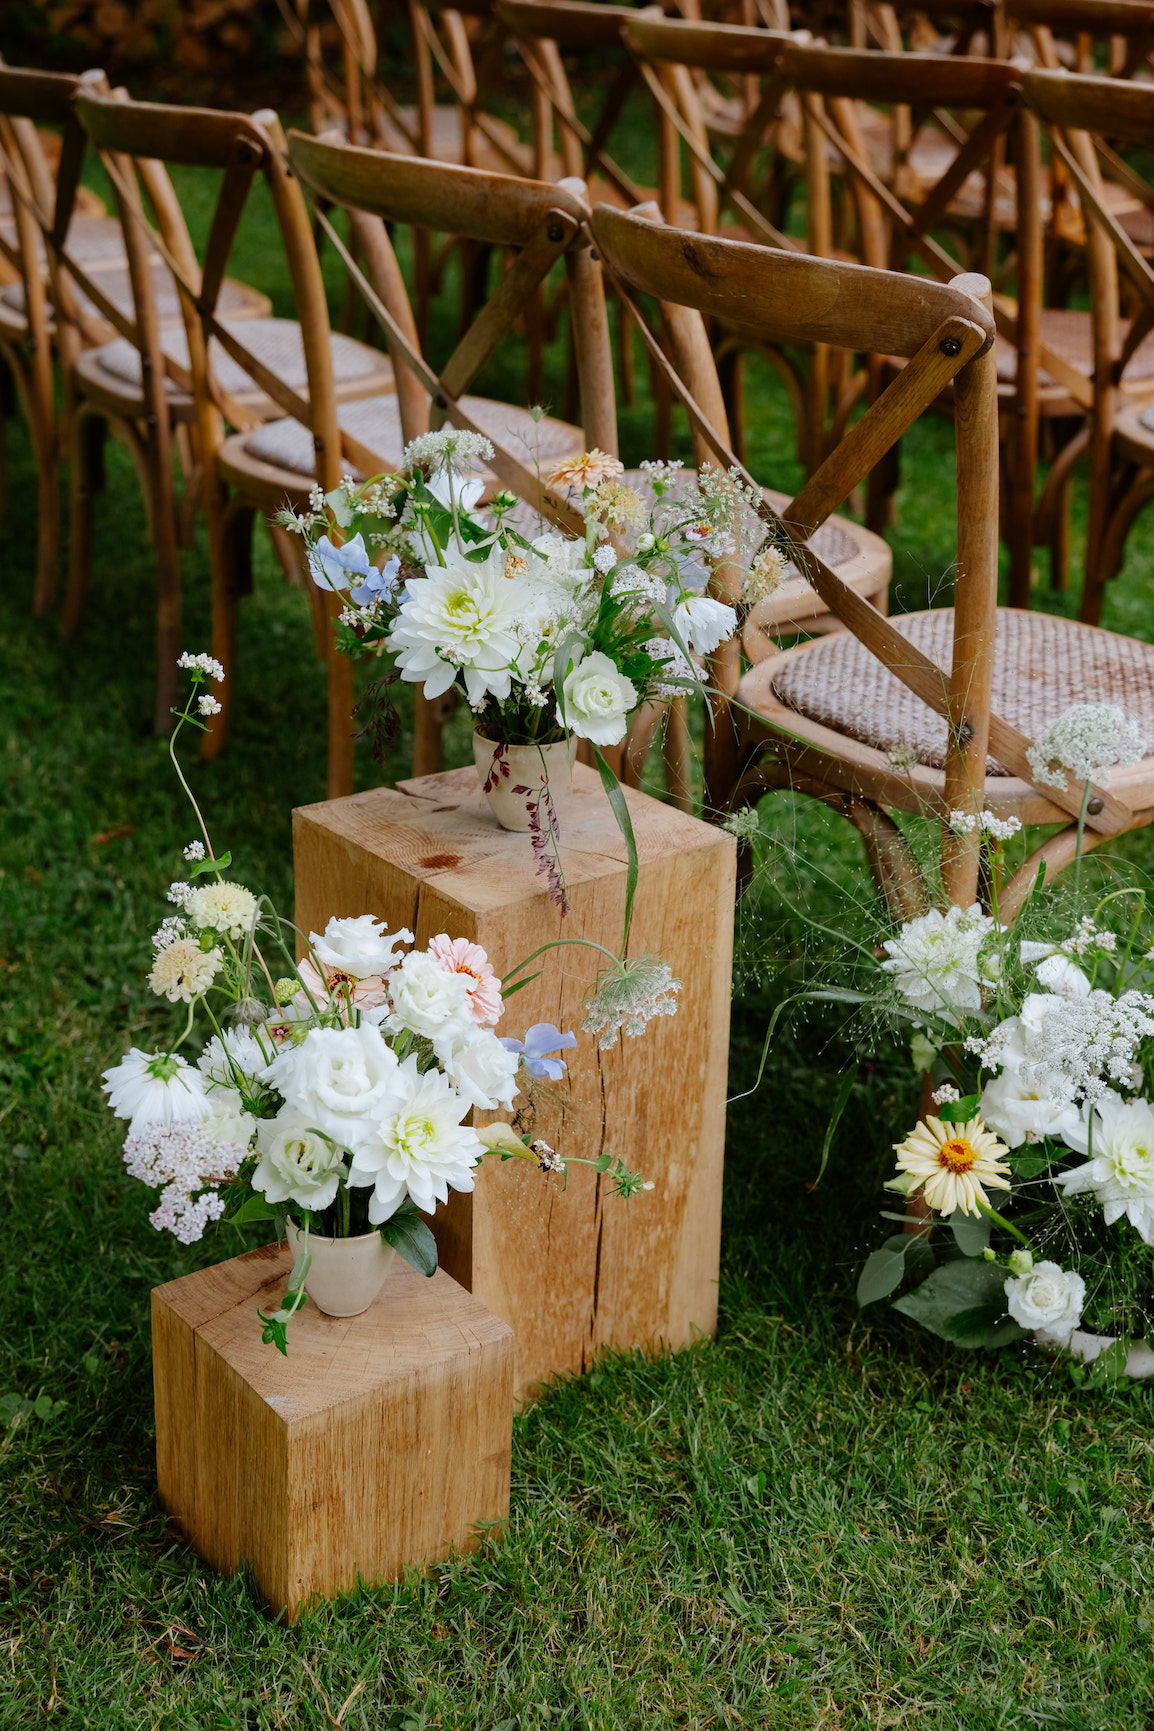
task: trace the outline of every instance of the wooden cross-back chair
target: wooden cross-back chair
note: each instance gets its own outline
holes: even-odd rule
[[[1050,70],[1066,69],[1087,75],[1107,71],[1110,76],[1129,79],[1139,72],[1149,72],[1154,44],[1154,6],[1147,0],[1005,0],[1007,22],[1028,34],[1041,67]],[[1107,62],[1105,68],[1097,62],[1104,56]]]
[[[1154,267],[1108,199],[1102,161],[1111,169],[1127,146],[1148,150],[1154,139],[1154,87],[1144,81],[1083,77],[1064,72],[1036,71],[1027,75],[1026,94],[1032,113],[1042,124],[1051,151],[1077,194],[1086,226],[1086,251],[1090,290],[1093,363],[1085,440],[1088,445],[1090,476],[1084,576],[1080,608],[1081,619],[1095,624],[1101,615],[1106,585],[1121,570],[1127,537],[1139,511],[1154,495],[1154,384],[1149,357],[1154,346]],[[1133,184],[1144,187],[1147,213],[1154,209],[1154,190],[1134,174]],[[1125,289],[1133,317],[1121,318],[1120,289]]]
[[[220,712],[203,738],[203,755],[214,756],[223,746],[235,683],[235,570],[225,558],[226,522],[217,461],[226,425],[252,428],[305,403],[312,373],[322,353],[335,397],[365,396],[392,389],[392,366],[380,351],[346,337],[329,337],[316,251],[299,191],[284,196],[265,134],[245,115],[132,101],[85,87],[75,97],[75,113],[110,176],[124,230],[133,295],[130,319],[102,300],[97,282],[71,271],[120,334],[115,342],[83,353],[74,366],[78,399],[70,446],[72,539],[65,629],[78,629],[87,585],[92,526],[91,453],[94,432],[104,422],[128,445],[140,479],[158,566],[157,727],[169,726],[181,639],[180,541],[189,537],[193,509],[203,509],[208,533],[212,585],[213,653],[226,669]],[[253,183],[262,173],[270,184],[286,253],[298,319],[235,318],[227,264]],[[202,256],[194,245],[167,170],[171,164],[218,170],[221,182]],[[165,326],[150,258],[161,260],[181,323]],[[180,517],[176,508],[172,456],[174,447],[185,452],[188,478]]]
[[[937,817],[986,809],[1030,823],[1063,825],[1001,891],[1003,917],[1017,910],[1043,856],[1054,870],[1071,861],[1083,788],[1043,789],[1034,784],[1025,753],[1033,737],[1074,700],[1120,702],[1154,739],[1154,648],[1061,618],[997,609],[997,393],[989,281],[969,273],[949,284],[683,233],[601,205],[592,214],[592,230],[607,273],[628,291],[659,297],[719,319],[739,316],[775,338],[902,354],[909,363],[780,514],[766,511],[797,565],[848,629],[782,652],[751,612],[742,638],[715,657],[711,671],[715,728],[707,736],[707,800],[716,813],[754,802],[768,791],[787,787],[815,796],[850,819],[864,836],[872,866],[892,908],[906,919],[925,906],[929,892],[892,817],[893,809]],[[844,586],[814,547],[814,533],[891,445],[951,384],[957,433],[957,577],[953,607],[887,620]],[[1090,790],[1087,846],[1154,820],[1154,757]],[[968,906],[979,890],[979,841],[943,828],[942,869],[946,899]],[[674,374],[669,383],[686,404],[702,441],[724,466],[734,458],[685,380]],[[741,646],[753,666],[742,677]]]
[[[232,491],[230,557],[237,558],[254,511],[269,512],[287,501],[302,510],[312,484],[335,485],[342,466],[365,476],[399,466],[406,441],[447,422],[483,432],[496,447],[488,475],[543,512],[580,529],[580,519],[539,480],[557,461],[587,444],[615,450],[612,376],[600,275],[581,231],[586,208],[577,185],[550,186],[464,167],[378,152],[293,132],[281,162],[287,190],[308,186],[324,229],[344,257],[388,345],[396,371],[396,394],[342,407],[331,402],[322,371],[310,376],[310,416],[298,413],[251,436],[238,432],[221,447],[220,473]],[[575,332],[584,428],[467,392],[484,363],[507,341],[524,306],[556,264],[564,263]],[[438,372],[422,354],[414,312],[390,242],[386,222],[458,234],[512,256],[512,263]],[[440,765],[440,733],[450,705],[417,697],[414,773],[431,773]],[[351,787],[352,745],[334,713],[329,782],[335,792]],[[346,208],[359,266],[321,209],[321,202]],[[325,601],[339,612],[338,596]]]
[[[878,4],[873,0],[849,0],[847,11],[847,46],[859,48],[875,47],[889,51],[905,50],[962,55],[984,54],[1004,58],[1006,54],[1005,20],[995,0],[947,0],[942,6],[927,6],[919,0],[903,0],[897,4]]]

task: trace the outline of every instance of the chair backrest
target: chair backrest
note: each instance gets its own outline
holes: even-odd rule
[[[952,285],[683,232],[599,204],[592,213],[592,229],[607,272],[623,293],[638,292],[759,330],[770,340],[819,344],[904,355],[909,363],[896,381],[853,427],[780,516],[763,507],[804,574],[845,624],[901,680],[950,721],[945,794],[948,809],[972,809],[981,798],[988,750],[1029,776],[1024,754],[1028,742],[990,713],[997,588],[997,406],[988,282],[963,274]],[[953,657],[948,670],[910,653],[910,645],[869,603],[851,594],[809,546],[813,533],[948,383],[954,388],[957,432],[957,571]],[[733,745],[724,708],[735,696],[740,665],[736,645],[715,664],[715,721],[710,798],[721,805],[733,773]],[[683,369],[673,386],[687,406],[700,438],[725,468],[733,457],[709,422],[707,405],[696,403],[691,357],[676,356]],[[978,849],[944,843],[943,866],[950,900],[969,903],[976,895]]]
[[[781,73],[781,55],[792,39],[788,32],[740,25],[664,17],[652,6],[628,19],[622,34],[658,107],[659,121],[660,203],[667,222],[679,223],[682,197],[682,146],[687,157],[700,230],[714,233],[727,206],[747,230],[770,245],[791,246],[781,227],[780,107],[789,85]],[[751,183],[756,156],[766,142],[774,145],[774,157],[760,194]],[[721,104],[729,105],[724,128],[710,125],[711,111],[721,120]]]
[[[1154,188],[1115,147],[1137,147],[1140,162],[1154,140],[1154,88],[1146,81],[1080,76],[1062,71],[1038,70],[1027,75],[1025,88],[1028,105],[1046,133],[1052,163],[1065,171],[1079,201],[1086,232],[1086,255],[1094,359],[1087,406],[1090,429],[1090,490],[1086,545],[1086,576],[1081,605],[1082,619],[1097,622],[1108,571],[1101,559],[1109,511],[1114,460],[1111,443],[1119,386],[1131,357],[1154,328],[1154,269],[1126,230],[1126,217],[1110,206],[1103,169],[1138,199],[1143,215],[1154,209]],[[1120,319],[1120,278],[1126,275],[1134,315],[1125,336]]]
[[[494,10],[525,67],[532,84],[533,173],[545,179],[559,172],[591,182],[597,176],[628,202],[636,202],[642,194],[607,149],[626,101],[639,79],[631,58],[622,52],[622,26],[635,15],[633,8],[594,0],[495,0]],[[617,49],[618,66],[590,126],[581,120],[561,51],[572,56],[595,54],[600,64]]]
[[[1149,71],[1154,41],[1154,7],[1149,0],[1007,0],[1006,11],[1009,22],[1028,32],[1042,68],[1057,71],[1064,62],[1079,73],[1094,74],[1098,53],[1105,46],[1111,75],[1129,80],[1140,70]]]
[[[293,171],[317,198],[349,210],[368,277],[360,286],[385,333],[396,370],[405,436],[448,422],[470,425],[459,400],[556,266],[565,262],[585,440],[607,451],[616,451],[616,423],[608,333],[600,269],[591,253],[583,227],[587,212],[580,181],[553,185],[407,157],[396,157],[293,131],[288,141]],[[438,374],[420,356],[414,318],[385,224],[400,223],[469,240],[512,256],[511,263]],[[515,453],[498,448],[491,467],[519,495],[567,522],[574,513],[532,475]]]

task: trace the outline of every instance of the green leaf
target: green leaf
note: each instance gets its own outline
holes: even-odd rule
[[[1009,1163],[1015,1175],[1024,1179],[1031,1179],[1046,1171],[1056,1157],[1050,1152],[1039,1152],[1036,1148],[1024,1147],[1010,1152]]]
[[[895,1290],[907,1273],[919,1274],[934,1266],[934,1255],[923,1237],[915,1234],[898,1234],[890,1237],[881,1248],[868,1258],[858,1282],[857,1299],[860,1307],[875,1302]]]
[[[1086,1379],[1086,1386],[1090,1388],[1114,1387],[1123,1377],[1130,1347],[1130,1340],[1124,1336],[1115,1340],[1110,1346],[1105,1348],[1091,1366]]]
[[[192,862],[189,868],[189,877],[194,877],[214,870],[226,868],[232,864],[232,856],[230,850],[212,859],[208,858]]]
[[[262,1332],[262,1343],[272,1344],[287,1358],[287,1330],[282,1311],[267,1318],[258,1306],[257,1314],[264,1325]]]
[[[224,1224],[231,1225],[243,1225],[265,1220],[272,1220],[276,1218],[277,1212],[273,1205],[259,1192],[253,1192],[233,1213],[225,1217]]]
[[[382,1236],[407,1262],[426,1277],[430,1277],[436,1272],[438,1264],[436,1240],[418,1210],[402,1208],[380,1227]]]
[[[285,1292],[285,1300],[289,1299],[303,1287],[312,1263],[311,1253],[303,1252],[295,1260]]]
[[[593,750],[603,787],[626,845],[627,855],[626,893],[621,955],[625,954],[630,929],[633,903],[639,875],[639,858],[632,823],[624,793],[618,779],[604,759],[598,747],[594,745]]]
[[[991,1224],[987,1217],[970,1215],[956,1209],[946,1222],[951,1228],[958,1247],[966,1257],[979,1257],[990,1244]]]
[[[942,1123],[964,1123],[977,1114],[980,1106],[981,1094],[972,1094],[953,1102],[947,1102],[940,1107],[936,1114]]]
[[[918,1289],[894,1301],[894,1307],[940,1337],[960,1347],[994,1349],[1021,1338],[1024,1332],[1007,1314],[1004,1287],[1007,1273],[996,1265],[967,1257],[941,1264]]]
[[[826,1130],[818,1172],[814,1182],[815,1187],[820,1182],[826,1168],[832,1141],[841,1117],[849,1101],[858,1072],[856,1064],[843,1078],[830,1120]]]

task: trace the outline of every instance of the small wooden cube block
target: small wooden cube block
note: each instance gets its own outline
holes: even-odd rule
[[[361,1316],[335,1320],[308,1303],[289,1326],[288,1358],[262,1342],[257,1306],[268,1315],[281,1301],[293,1260],[286,1246],[273,1244],[152,1290],[152,1316],[158,1479],[161,1502],[205,1562],[225,1575],[247,1562],[269,1604],[293,1621],[303,1600],[355,1586],[357,1579],[396,1579],[407,1566],[427,1564],[478,1544],[477,1524],[508,1517],[514,1358],[511,1330],[442,1270],[429,1281],[397,1256],[376,1302]]]
[[[523,1126],[564,1155],[594,1158],[608,1151],[655,1186],[626,1200],[588,1166],[572,1166],[566,1188],[525,1161],[485,1158],[472,1194],[452,1193],[433,1223],[443,1267],[515,1330],[516,1386],[522,1397],[557,1372],[580,1372],[599,1347],[680,1347],[716,1330],[736,851],[732,836],[630,788],[626,793],[641,864],[629,953],[661,955],[682,984],[677,1011],[602,1052],[593,1034],[580,1032],[586,989],[605,960],[590,948],[554,948],[533,965],[541,975],[509,999],[498,1033],[520,1035],[534,1023],[548,1022],[579,1035],[562,1082],[528,1084],[522,1071]],[[578,764],[573,801],[563,814],[561,855],[572,909],[563,920],[536,868],[529,837],[500,829],[470,767],[299,809],[293,814],[297,925],[303,933],[323,931],[329,918],[375,914],[393,930],[408,927],[421,947],[440,931],[483,945],[499,977],[551,939],[587,938],[615,951],[621,940],[626,884],[626,849],[596,773]]]

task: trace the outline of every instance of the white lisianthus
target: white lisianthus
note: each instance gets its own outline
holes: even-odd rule
[[[151,1054],[134,1047],[119,1064],[103,1072],[103,1091],[108,1094],[110,1106],[116,1116],[130,1121],[130,1135],[142,1125],[166,1125],[185,1120],[199,1121],[208,1114],[204,1078],[177,1054]]]
[[[507,1050],[491,1029],[477,1029],[466,1038],[455,1043],[444,1059],[444,1067],[454,1085],[470,1106],[485,1110],[495,1110],[499,1107],[511,1108],[518,1090],[515,1079],[521,1060],[521,1053]]]
[[[300,1044],[288,1047],[270,1068],[270,1078],[290,1107],[339,1145],[354,1150],[371,1138],[380,1119],[395,1109],[401,1094],[398,1060],[376,1027],[364,1024],[357,1028],[311,1029]]]
[[[328,1140],[298,1112],[286,1108],[273,1120],[260,1121],[257,1131],[257,1146],[262,1156],[251,1179],[253,1188],[263,1194],[270,1203],[292,1201],[309,1210],[321,1210],[329,1206],[335,1198],[344,1166],[344,1152]]]
[[[439,1054],[476,1027],[472,1011],[469,991],[470,979],[462,974],[448,971],[437,958],[422,951],[411,951],[390,974],[387,983],[392,1009],[386,1024],[391,1033],[405,1029],[434,1041]]]
[[[489,692],[501,702],[510,695],[510,667],[517,653],[520,610],[517,585],[504,578],[505,551],[496,543],[485,561],[468,560],[453,542],[444,550],[445,566],[426,565],[426,578],[411,579],[406,586],[406,596],[386,644],[396,656],[397,666],[404,680],[424,684],[427,697],[439,696],[451,686],[459,670],[463,675],[470,704],[479,705]]]
[[[1079,1274],[1062,1270],[1056,1263],[1045,1261],[1034,1264],[1028,1271],[1007,1280],[1004,1285],[1010,1316],[1023,1328],[1032,1332],[1041,1330],[1055,1343],[1065,1345],[1080,1320],[1085,1294],[1085,1282]]]
[[[419,1075],[415,1054],[399,1066],[398,1077],[403,1099],[379,1124],[373,1137],[355,1152],[348,1182],[375,1187],[369,1202],[369,1220],[376,1226],[389,1219],[407,1195],[423,1210],[431,1213],[437,1202],[446,1202],[449,1188],[469,1192],[474,1186],[472,1170],[484,1151],[475,1131],[460,1124],[469,1107],[439,1070]]]
[[[677,606],[673,616],[675,624],[691,650],[698,655],[710,654],[724,642],[733,636],[737,628],[737,615],[732,607],[709,596],[687,598]]]
[[[576,664],[563,681],[564,719],[569,731],[598,745],[616,744],[626,735],[628,713],[638,702],[638,693],[630,680],[620,673],[609,656],[595,651]]]
[[[200,929],[210,928],[226,934],[234,940],[240,939],[254,929],[259,913],[259,905],[256,897],[243,886],[226,881],[202,885],[190,890],[184,903],[187,916]]]
[[[390,935],[386,924],[369,913],[358,917],[330,918],[323,934],[310,933],[309,938],[317,959],[329,970],[360,979],[387,974],[398,962],[401,943],[413,943],[413,933],[404,928]]]
[[[1092,1105],[1088,1103],[1064,1138],[1070,1146],[1080,1153],[1093,1152],[1088,1163],[1055,1176],[1066,1195],[1092,1192],[1103,1208],[1105,1224],[1111,1225],[1124,1215],[1146,1243],[1154,1246],[1154,1111],[1144,1098],[1125,1103],[1112,1089]]]
[[[234,1087],[210,1087],[206,1095],[207,1112],[201,1126],[203,1133],[217,1143],[247,1150],[259,1120],[245,1110],[241,1095]]]
[[[897,938],[885,941],[882,947],[890,958],[880,964],[883,970],[894,975],[896,989],[913,1006],[951,1020],[981,1008],[982,988],[997,983],[997,958],[982,954],[999,928],[993,918],[983,914],[978,903],[966,910],[952,905],[944,916],[938,908],[903,925]]]
[[[1012,1149],[1024,1144],[1034,1144],[1047,1137],[1064,1140],[1068,1129],[1075,1127],[1079,1119],[1076,1108],[1056,1103],[1041,1092],[1033,1079],[1023,1077],[1015,1066],[1008,1065],[998,1077],[986,1084],[981,1096],[980,1117]]]
[[[1064,955],[1054,954],[1043,960],[1035,970],[1038,981],[1052,992],[1064,998],[1088,998],[1091,988],[1090,978],[1077,965]]]

